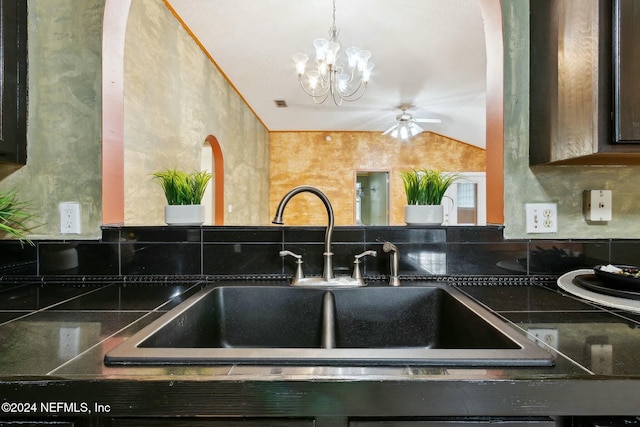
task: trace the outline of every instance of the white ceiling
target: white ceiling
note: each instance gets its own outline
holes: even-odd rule
[[[336,25],[340,30],[339,38],[344,48],[354,45],[372,52],[371,60],[375,65],[367,92],[360,100],[337,107],[330,100],[318,106],[300,89],[291,55],[302,51],[313,57],[312,41],[317,38],[327,38],[332,16],[332,1],[326,0],[169,0],[170,4],[270,131],[384,131],[394,123],[400,104],[413,104],[409,112],[418,118],[441,118],[442,124],[420,124],[425,129],[484,148],[486,120],[486,49],[482,17],[477,0],[336,0]],[[287,101],[288,108],[277,108],[273,100]]]

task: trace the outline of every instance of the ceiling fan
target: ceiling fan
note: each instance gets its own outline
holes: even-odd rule
[[[410,107],[407,105],[401,105],[399,108],[401,109],[402,113],[396,116],[396,123],[384,132],[383,135],[391,134],[392,137],[406,140],[424,131],[424,129],[415,123],[441,123],[440,119],[419,118],[415,118],[410,114],[405,111]]]

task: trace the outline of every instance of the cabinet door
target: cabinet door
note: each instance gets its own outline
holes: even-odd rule
[[[615,143],[640,143],[640,1],[634,0],[615,0],[614,5],[614,77]]]
[[[8,162],[20,164],[26,164],[26,126],[27,104],[27,0],[0,0],[0,110],[0,162]]]

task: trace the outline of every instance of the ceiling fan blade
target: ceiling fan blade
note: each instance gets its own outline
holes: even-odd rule
[[[439,119],[418,118],[417,118],[413,120],[415,121],[413,122],[428,123],[439,123],[443,122]]]
[[[393,125],[382,134],[382,135],[386,135],[391,132],[398,127],[398,124],[395,124]]]

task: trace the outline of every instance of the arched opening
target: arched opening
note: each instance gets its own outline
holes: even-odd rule
[[[213,135],[208,135],[205,139],[203,146],[201,161],[201,168],[213,174],[212,181],[208,187],[204,198],[203,203],[209,207],[205,224],[224,225],[224,166],[222,150],[218,141]]]

